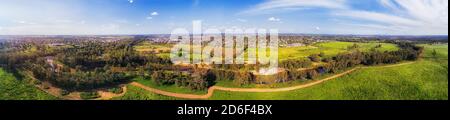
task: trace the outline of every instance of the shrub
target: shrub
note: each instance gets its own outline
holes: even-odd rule
[[[119,94],[123,93],[123,91],[122,87],[114,87],[116,88],[112,88],[108,89],[108,91],[114,93],[115,94]]]
[[[49,89],[51,88],[47,85],[43,85],[43,89]]]
[[[325,57],[325,53],[324,52],[320,52],[319,56],[321,57]]]
[[[313,54],[308,57],[311,61],[316,62],[320,62],[321,60],[320,56],[317,54]]]
[[[307,78],[312,80],[317,78],[318,74],[319,75],[317,71],[315,70],[309,70],[307,73]]]
[[[66,90],[61,90],[60,93],[61,96],[65,96],[70,94],[70,92]]]
[[[81,99],[89,100],[90,99],[95,99],[101,97],[97,92],[81,92],[80,95]]]

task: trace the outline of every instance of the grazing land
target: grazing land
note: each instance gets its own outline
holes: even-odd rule
[[[349,52],[357,50],[364,51],[368,51],[372,49],[374,49],[382,51],[393,51],[398,50],[398,48],[395,44],[383,43],[371,42],[365,43],[343,42],[321,42],[323,43],[318,43],[308,46],[286,47],[280,48],[279,53],[279,58],[282,62],[282,60],[295,59],[305,59],[309,56],[313,54],[317,54],[324,53],[326,57],[331,57],[344,52]],[[354,49],[350,49],[347,47],[354,45],[356,45],[355,44],[360,47]],[[376,46],[381,45],[380,48]]]
[[[0,100],[53,100],[58,99],[31,85],[25,80],[20,80],[16,79],[16,77],[10,73],[7,72],[2,69],[0,69]]]
[[[366,68],[328,82],[308,88],[286,92],[266,93],[254,93],[232,92],[217,91],[212,97],[211,99],[222,100],[233,100],[237,99],[242,100],[322,100],[448,100],[448,45],[421,45],[425,47],[425,54],[423,59],[411,64],[400,66],[387,68],[381,67]],[[438,57],[433,58],[431,54],[435,48],[438,53]]]
[[[279,54],[279,72],[274,75],[262,75],[257,73],[261,66],[246,63],[242,65],[234,64],[229,65],[225,64],[173,64],[170,59],[171,49],[176,43],[167,42],[167,38],[143,39],[126,36],[98,37],[93,36],[85,37],[74,36],[64,38],[69,40],[63,40],[57,37],[26,37],[0,42],[0,100],[52,100],[56,99],[133,100],[170,100],[193,99],[228,100],[448,100],[448,45],[446,41],[415,40],[381,40],[377,37],[371,38],[364,37],[357,39],[345,36],[335,37],[324,37],[328,40],[320,40],[320,38],[295,40],[291,35],[287,45],[280,45]],[[194,58],[201,58],[204,54],[194,53],[190,55]],[[247,55],[249,51],[258,48],[246,48],[244,52],[238,53]],[[202,46],[193,46],[193,49],[202,49]]]

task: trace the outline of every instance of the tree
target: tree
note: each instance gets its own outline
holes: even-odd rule
[[[317,54],[313,54],[308,57],[311,61],[316,62],[320,62],[321,60],[320,56]]]
[[[325,57],[325,53],[324,52],[320,52],[319,56],[321,57]]]
[[[432,55],[435,59],[437,56],[437,52],[434,48],[433,50]]]
[[[310,80],[317,79],[315,78],[319,75],[317,71],[315,70],[309,70],[307,73],[307,79],[312,79]]]
[[[253,82],[253,78],[251,73],[246,71],[238,71],[240,72],[236,72],[235,75],[235,83],[239,85],[243,85],[252,83]]]
[[[351,45],[353,46],[348,46],[348,48],[346,49],[350,50],[354,50],[359,48],[359,45],[355,43],[356,44]]]

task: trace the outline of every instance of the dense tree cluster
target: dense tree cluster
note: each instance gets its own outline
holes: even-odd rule
[[[413,44],[409,43],[398,43],[400,50],[396,51],[384,52],[377,51],[363,52],[356,51],[349,53],[345,53],[339,54],[332,58],[327,64],[317,67],[313,69],[301,70],[302,71],[294,70],[288,70],[288,77],[291,80],[298,80],[315,79],[318,75],[328,73],[335,73],[339,71],[360,65],[369,65],[388,64],[392,64],[397,63],[401,61],[408,60],[416,60],[420,57],[423,52],[423,47],[418,47]]]
[[[67,42],[66,46],[58,47],[51,47],[47,44],[48,42],[35,43],[36,41],[29,42],[5,43],[2,44],[3,47],[8,49],[0,51],[0,65],[8,70],[14,71],[19,69],[29,71],[34,75],[34,77],[42,81],[47,81],[58,87],[68,90],[87,90],[117,85],[128,82],[129,78],[139,66],[143,68],[142,71],[154,70],[173,69],[168,67],[171,63],[169,59],[164,59],[152,54],[145,56],[138,55],[132,48],[136,41],[124,40],[122,41],[109,42],[89,41],[72,43],[75,41]],[[124,75],[125,73],[130,73],[130,75]],[[127,68],[127,70],[122,70],[122,68]]]
[[[88,70],[109,65],[107,66],[126,67],[132,67],[141,66],[147,63],[170,64],[170,59],[164,59],[154,55],[155,54],[150,54],[147,56],[142,56],[137,54],[134,50],[132,46],[133,42],[129,42],[125,41],[123,42],[117,42],[113,44],[91,43],[84,46],[65,49],[57,55],[57,60],[63,62],[64,64],[74,68],[81,65],[82,70]]]
[[[33,73],[34,77],[40,80],[47,81],[51,83],[56,86],[63,88],[67,90],[88,90],[95,89],[101,87],[112,86],[120,84],[128,81],[124,73],[118,73],[109,71],[105,71],[99,68],[93,71],[71,71],[68,67],[60,68],[52,68],[49,64],[44,64],[45,62],[44,59],[39,59],[37,64],[32,63],[28,62],[25,65],[27,69]],[[44,65],[38,65],[43,63]]]
[[[312,62],[307,60],[299,60],[294,59],[290,60],[285,60],[280,63],[279,66],[286,69],[293,69],[304,68],[308,68],[312,66]]]
[[[154,71],[151,76],[152,79],[156,84],[161,85],[172,85],[174,84],[178,86],[182,86],[187,87],[193,90],[204,90],[215,84],[215,82],[217,78],[210,70],[204,69],[196,69],[190,74],[185,72],[165,71]]]

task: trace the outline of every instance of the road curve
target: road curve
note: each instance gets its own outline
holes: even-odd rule
[[[213,86],[208,89],[208,93],[204,95],[186,94],[170,92],[157,89],[146,86],[136,82],[132,82],[131,85],[138,87],[151,92],[154,93],[167,96],[186,99],[207,99],[211,97],[216,90],[226,91],[233,92],[251,92],[255,93],[276,92],[282,92],[295,90],[309,87],[337,78],[351,73],[359,69],[372,68],[383,68],[394,67],[411,64],[416,62],[407,62],[409,63],[404,63],[392,65],[385,66],[367,67],[357,67],[349,70],[342,73],[338,74],[319,80],[305,84],[290,87],[280,88],[230,88],[218,86]]]
[[[304,88],[316,85],[326,81],[334,79],[350,73],[360,68],[354,68],[352,69],[347,71],[324,79],[301,85],[283,88],[230,88],[218,86],[213,86],[208,89],[208,93],[204,95],[185,94],[179,93],[170,92],[157,89],[146,86],[136,82],[132,82],[131,85],[138,87],[151,92],[154,93],[167,96],[179,98],[190,99],[206,99],[211,97],[216,90],[226,91],[235,92],[277,92],[290,91]]]

